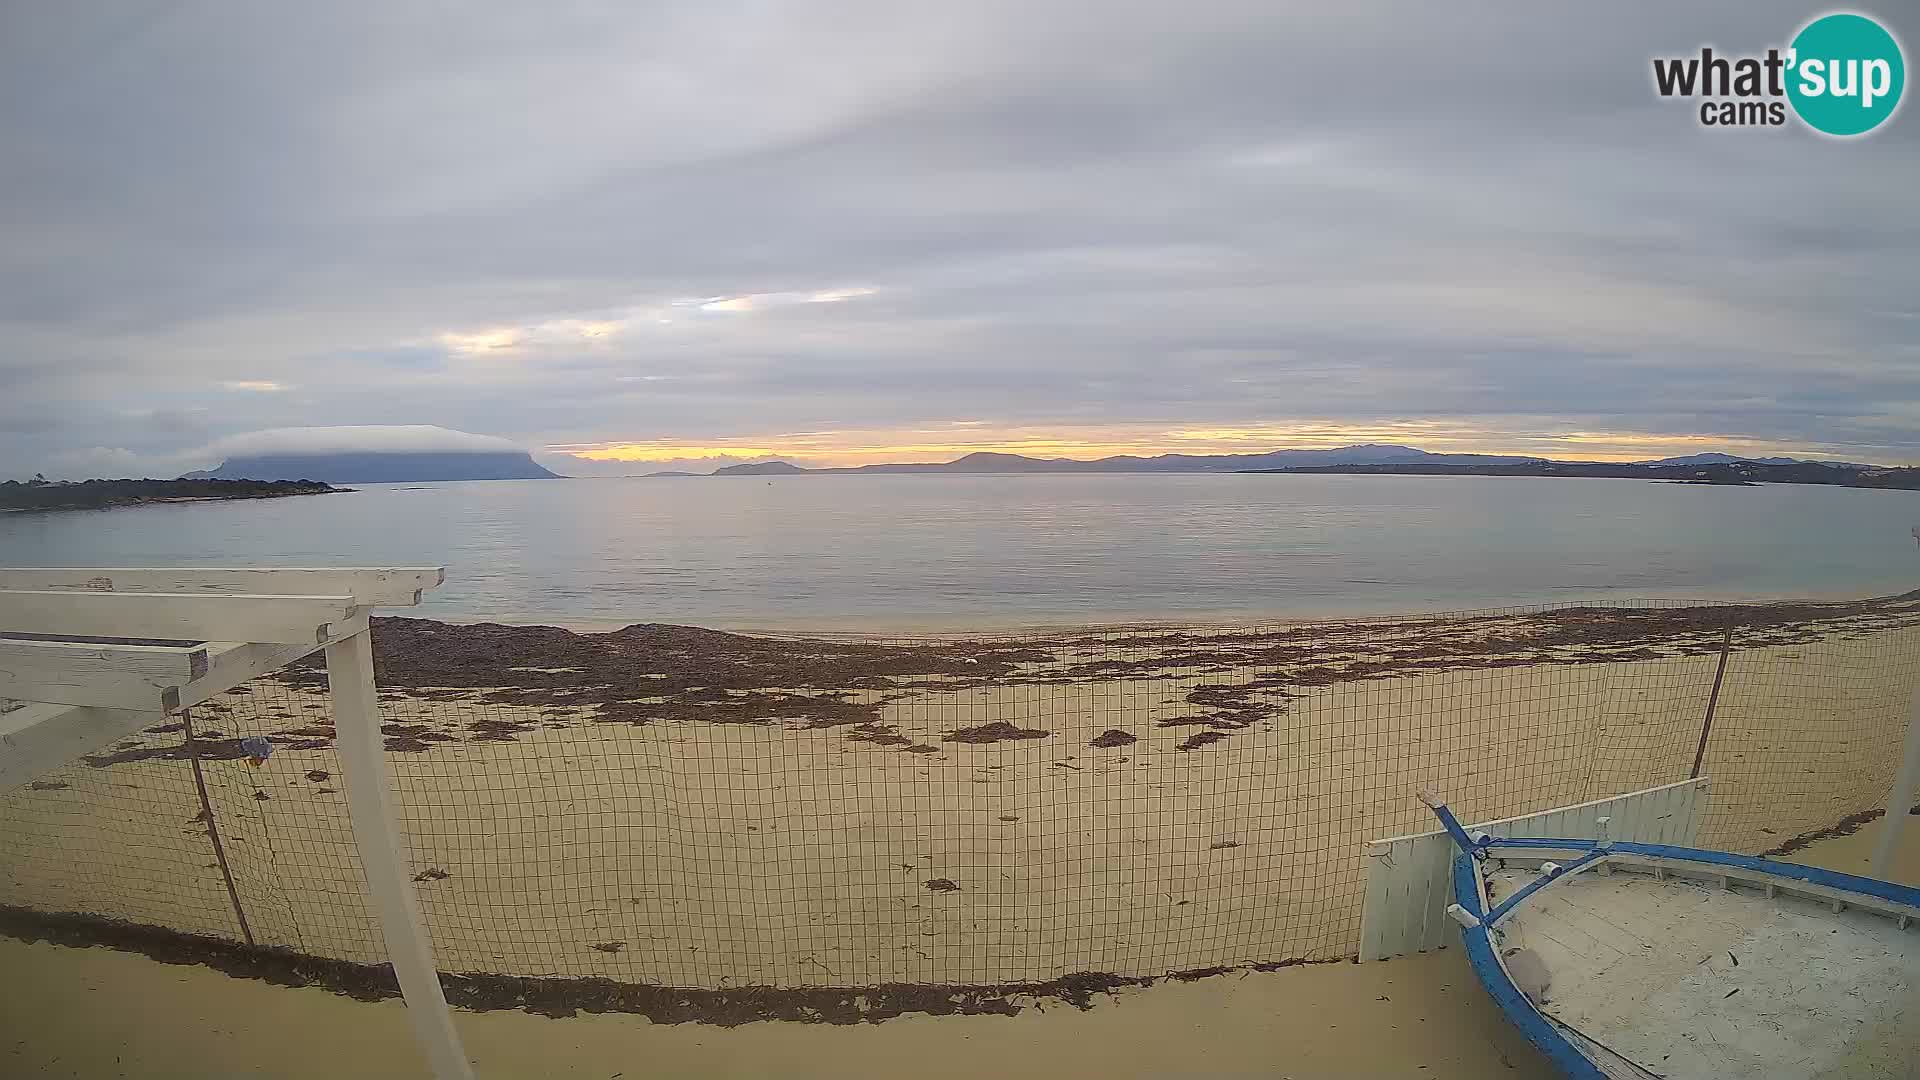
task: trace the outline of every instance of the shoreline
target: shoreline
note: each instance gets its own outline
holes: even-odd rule
[[[351,493],[354,489],[305,480],[264,481],[203,479],[143,480],[122,479],[75,482],[40,482],[23,484],[11,481],[0,485],[0,513],[48,513],[194,503],[250,501],[312,495]]]
[[[1099,632],[1229,631],[1260,627],[1360,625],[1417,619],[1450,620],[1566,608],[1705,607],[1757,608],[1870,604],[1920,598],[1920,588],[1899,592],[1864,595],[1847,590],[1765,596],[1708,591],[1692,596],[1621,596],[1589,594],[1557,599],[1473,607],[1346,610],[1334,608],[1245,611],[1230,610],[1101,616],[1096,614],[995,618],[954,614],[916,617],[902,621],[882,616],[727,616],[690,621],[650,617],[642,610],[629,617],[512,612],[454,613],[436,611],[429,605],[414,609],[418,618],[453,626],[493,624],[514,627],[551,627],[585,635],[607,634],[635,625],[683,626],[751,636],[786,637],[816,636],[829,639],[881,641],[908,637],[943,638],[1009,637]]]

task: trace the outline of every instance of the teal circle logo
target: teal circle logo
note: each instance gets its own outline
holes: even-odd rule
[[[1825,15],[1804,26],[1791,42],[1787,95],[1796,113],[1806,124],[1825,134],[1844,137],[1865,134],[1886,121],[1897,110],[1904,88],[1904,57],[1896,38],[1875,20],[1852,12]]]

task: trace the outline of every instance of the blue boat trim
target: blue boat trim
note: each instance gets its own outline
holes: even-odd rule
[[[1488,923],[1483,918],[1479,926],[1462,928],[1463,942],[1469,963],[1481,983],[1512,1024],[1570,1080],[1608,1080],[1606,1074],[1552,1024],[1512,982],[1496,955]],[[1478,918],[1484,914],[1479,899],[1473,853],[1463,852],[1455,857],[1453,872],[1455,897],[1460,906]]]
[[[1669,845],[1613,841],[1608,849],[1612,853],[1634,854],[1732,867],[1857,893],[1920,908],[1920,889],[1825,869],[1722,852]],[[1501,848],[1548,848],[1562,850],[1594,851],[1598,842],[1590,840],[1530,838],[1496,838],[1485,850]]]
[[[1478,846],[1446,805],[1441,804],[1430,807],[1439,819],[1443,827],[1457,846],[1464,851],[1469,851]]]
[[[1594,850],[1563,866],[1553,875],[1544,874],[1514,893],[1496,906],[1484,921],[1497,924],[1514,907],[1536,891],[1559,879],[1563,875],[1600,860],[1617,849],[1611,848],[1607,850]]]
[[[1460,930],[1469,963],[1491,998],[1516,1028],[1570,1080],[1608,1080],[1607,1075],[1515,986],[1499,960],[1492,935],[1495,926],[1520,900],[1582,866],[1616,852],[1731,867],[1920,907],[1920,889],[1829,870],[1721,852],[1670,845],[1567,839],[1535,838],[1495,838],[1478,846],[1469,840],[1452,864],[1454,900],[1478,921],[1478,925]],[[1498,848],[1571,850],[1585,853],[1553,875],[1543,875],[1488,911],[1481,905],[1476,859],[1496,854]]]

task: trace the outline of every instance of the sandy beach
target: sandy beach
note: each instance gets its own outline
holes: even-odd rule
[[[1350,957],[1358,934],[1365,841],[1426,827],[1414,790],[1435,787],[1469,818],[1498,818],[1686,778],[1728,636],[1732,635],[1704,764],[1714,786],[1700,842],[1749,853],[1783,849],[1872,805],[1889,784],[1920,652],[1920,603],[1907,599],[1842,605],[1586,608],[1249,628],[1113,628],[1012,638],[974,635],[903,643],[754,637],[644,624],[594,636],[553,628],[377,620],[376,645],[389,754],[423,904],[443,970],[480,975],[464,1004],[566,1013],[603,1008],[725,1023],[764,1018],[864,1019],[914,1012],[1007,1012],[1121,990],[1175,972],[1188,978]],[[384,954],[361,892],[319,672],[309,666],[260,681],[195,710],[203,767],[248,927],[260,944],[334,961],[376,965]],[[0,802],[0,904],[41,912],[77,912],[233,941],[238,923],[210,848],[179,730],[168,724],[73,765]],[[269,735],[278,750],[257,770],[240,757],[238,738]],[[679,997],[607,987],[686,988]]]

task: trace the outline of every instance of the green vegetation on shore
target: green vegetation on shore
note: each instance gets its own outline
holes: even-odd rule
[[[0,511],[95,509],[156,503],[271,498],[299,495],[334,493],[345,490],[310,480],[268,481],[199,479],[163,480],[144,479],[92,480],[81,482],[50,482],[38,478],[28,482],[8,481],[0,484]]]

